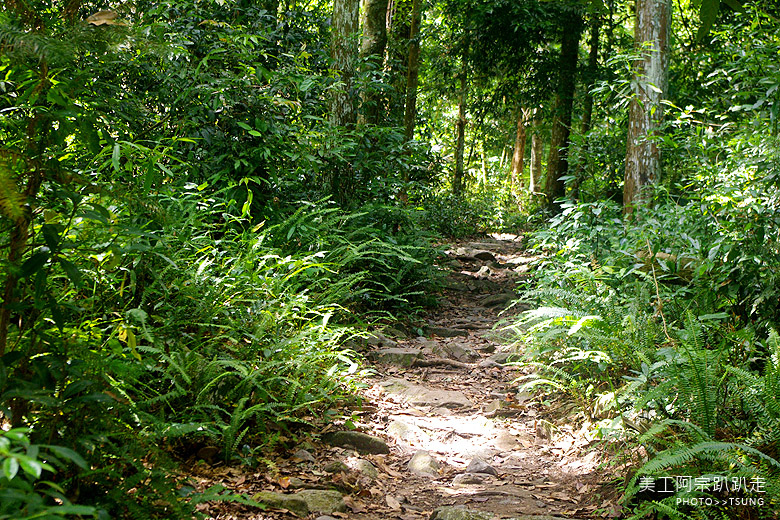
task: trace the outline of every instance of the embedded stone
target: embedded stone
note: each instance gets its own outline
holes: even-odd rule
[[[423,476],[432,476],[437,477],[439,476],[440,466],[439,462],[427,451],[418,451],[413,455],[408,464],[407,467],[409,471],[416,475]]]
[[[345,512],[347,507],[340,492],[332,490],[324,490],[309,489],[298,491],[294,496],[303,501],[307,506],[309,511],[328,515],[339,512]]]
[[[466,473],[475,474],[490,474],[488,475],[498,476],[498,471],[493,467],[484,461],[478,458],[473,458],[465,470]]]
[[[321,439],[329,445],[347,448],[352,448],[361,453],[368,454],[386,454],[390,452],[389,447],[382,439],[362,433],[353,431],[340,431],[325,434]]]
[[[488,262],[494,262],[497,260],[495,256],[492,252],[485,250],[474,252],[473,257],[477,259]]]
[[[461,361],[470,361],[480,356],[474,350],[458,343],[448,343],[443,345],[443,349],[450,358]]]
[[[478,485],[483,484],[484,482],[483,478],[477,475],[473,474],[463,473],[455,476],[452,483],[453,486]]]
[[[376,467],[370,462],[364,459],[355,459],[357,460],[348,461],[348,466],[362,474],[367,476],[372,479],[376,479],[378,476],[378,471]]]
[[[378,332],[373,332],[375,333],[370,334],[366,339],[367,344],[373,346],[379,346],[389,348],[393,348],[397,346],[397,342],[393,340]]]
[[[304,449],[298,449],[293,455],[293,459],[297,459],[297,461],[304,462],[316,462],[316,460],[311,453]]]
[[[468,332],[464,330],[444,327],[436,326],[429,326],[427,329],[428,334],[446,338],[451,337],[463,336],[468,337]]]
[[[345,473],[349,472],[349,467],[344,463],[340,461],[334,461],[323,467],[323,471],[330,473]]]
[[[413,406],[425,406],[449,408],[469,408],[473,406],[472,402],[461,392],[449,390],[445,390],[433,389],[411,383],[405,380],[395,378],[379,383],[387,393],[400,396],[404,402]]]
[[[252,499],[274,509],[284,509],[289,511],[300,517],[304,517],[308,515],[310,511],[307,503],[302,498],[292,495],[265,491],[255,494]]]
[[[465,509],[464,507],[450,506],[437,508],[431,515],[430,520],[491,520],[497,517],[491,513]]]
[[[370,358],[374,361],[380,363],[404,367],[411,367],[415,361],[422,358],[422,349],[390,348],[380,350],[370,353]]]

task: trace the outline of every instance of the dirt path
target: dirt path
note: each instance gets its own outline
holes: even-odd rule
[[[441,306],[430,314],[424,336],[411,336],[393,328],[375,336],[366,344],[366,356],[374,362],[374,374],[366,380],[365,403],[352,419],[356,432],[337,425],[322,434],[323,443],[310,443],[276,465],[273,475],[257,473],[269,492],[255,496],[278,509],[261,514],[212,511],[212,518],[289,518],[282,510],[297,510],[299,516],[324,520],[339,518],[421,520],[463,520],[497,518],[592,518],[606,516],[610,503],[598,496],[599,477],[597,456],[585,431],[547,421],[549,410],[526,395],[518,394],[512,381],[523,374],[516,367],[505,364],[508,355],[494,339],[493,327],[512,298],[519,279],[526,277],[531,258],[523,255],[513,236],[497,236],[453,245],[448,253],[451,272]],[[326,504],[312,503],[306,493],[318,495]],[[289,500],[300,495],[306,507]]]

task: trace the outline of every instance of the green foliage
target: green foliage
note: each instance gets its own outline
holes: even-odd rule
[[[70,463],[86,470],[88,465],[83,458],[71,449],[61,446],[31,444],[28,430],[20,428],[0,432],[0,467],[2,471],[0,478],[0,519],[27,520],[34,519],[62,519],[75,516],[86,517],[95,517],[96,511],[93,507],[73,505],[68,498],[65,490],[53,481],[41,479],[54,474],[58,470],[66,470]]]
[[[0,423],[31,427],[30,443],[12,444],[11,460],[36,460],[36,441],[57,444],[42,449],[52,470],[63,453],[81,453],[88,464],[56,472],[49,485],[9,466],[0,490],[15,494],[0,512],[20,519],[35,507],[49,515],[86,514],[120,518],[192,518],[197,503],[207,500],[252,501],[215,489],[195,494],[176,478],[175,464],[197,454],[203,447],[217,448],[216,460],[256,465],[264,445],[282,437],[292,438],[313,424],[338,414],[337,407],[353,399],[353,378],[361,370],[357,355],[343,346],[374,313],[410,313],[431,302],[437,279],[431,235],[420,231],[416,212],[392,205],[408,186],[429,183],[432,157],[421,143],[406,143],[398,129],[366,126],[340,136],[327,122],[328,58],[324,4],[305,12],[271,13],[263,3],[185,2],[142,2],[117,13],[126,25],[92,26],[81,19],[106,6],[89,2],[72,5],[68,14],[35,2],[0,5],[0,231],[2,304],[0,308]],[[330,203],[331,179],[339,174],[348,180]],[[78,489],[82,506],[74,506],[58,496],[73,496]]]
[[[486,183],[461,195],[454,195],[449,190],[445,192],[427,191],[421,193],[415,198],[421,211],[421,221],[424,226],[448,237],[459,238],[489,232],[507,232],[518,233],[528,227],[529,216],[521,208],[515,196],[511,194],[508,187],[499,181]]]
[[[749,212],[755,208],[759,225],[776,233],[773,214],[762,209],[775,201],[775,189],[752,190],[749,182],[730,192],[721,184],[708,196],[682,204],[661,190],[655,206],[626,223],[618,217],[620,208],[610,203],[565,204],[562,213],[551,220],[549,229],[535,233],[535,246],[548,254],[538,262],[537,288],[526,292],[524,299],[539,306],[506,326],[505,333],[524,350],[525,363],[536,370],[519,382],[529,388],[549,387],[566,393],[585,413],[585,418],[606,440],[634,440],[648,452],[649,460],[627,484],[626,501],[639,491],[638,481],[643,477],[680,476],[759,479],[766,485],[766,494],[752,494],[770,503],[780,483],[777,442],[777,332],[768,326],[776,321],[775,298],[770,306],[753,305],[748,321],[742,313],[746,302],[760,300],[768,288],[758,281],[778,269],[772,252],[749,253],[767,240],[744,233],[731,236],[731,218],[740,219],[744,214],[726,210],[714,202],[750,193],[749,203],[740,205]],[[644,502],[634,511],[637,519],[650,512],[682,515],[677,499],[698,497],[725,498],[715,485],[691,492],[682,490],[662,502]],[[743,254],[751,257],[761,273],[746,264]]]

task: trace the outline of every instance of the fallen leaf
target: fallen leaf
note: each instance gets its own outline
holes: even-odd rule
[[[391,495],[387,495],[385,500],[388,506],[392,509],[396,511],[400,511],[401,509],[401,505],[399,501]]]
[[[344,503],[355,513],[362,513],[366,511],[366,509],[362,502],[355,500],[348,496],[344,496],[343,499]]]

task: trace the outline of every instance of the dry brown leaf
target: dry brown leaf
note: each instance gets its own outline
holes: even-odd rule
[[[279,478],[278,483],[283,489],[287,489],[289,487],[290,483],[290,477],[281,477],[283,478]]]
[[[401,509],[401,505],[399,501],[391,495],[387,495],[385,500],[388,506],[392,509],[396,511],[400,511]]]
[[[343,496],[343,500],[347,507],[348,507],[355,513],[362,513],[366,511],[366,509],[363,503],[359,501],[355,500],[348,496]]]

